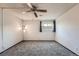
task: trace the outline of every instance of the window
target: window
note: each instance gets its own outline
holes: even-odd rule
[[[56,31],[55,20],[51,21],[53,20],[43,20],[45,21],[40,21],[40,32],[55,32]]]

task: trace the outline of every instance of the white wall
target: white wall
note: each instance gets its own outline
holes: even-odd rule
[[[15,16],[13,12],[12,12],[8,9],[4,9],[3,12],[3,46],[4,50],[14,45],[19,42],[23,39],[22,34],[22,30],[21,27],[22,29],[22,24],[21,20],[20,20]]]
[[[67,12],[57,19],[56,26],[57,24],[56,29],[57,29],[56,32],[56,41],[57,41],[72,51],[79,55],[79,4],[76,5],[76,6],[71,9]]]
[[[2,9],[0,9],[0,53],[2,50]]]
[[[40,21],[38,20],[32,20],[34,21],[29,20],[31,21],[26,21],[25,20],[24,25],[27,25],[27,29],[25,33],[24,31],[24,40],[54,40],[54,32],[40,32]]]

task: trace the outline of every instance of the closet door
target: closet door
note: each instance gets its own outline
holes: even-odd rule
[[[2,48],[2,30],[3,32],[2,25],[2,9],[0,9],[0,51],[1,53],[3,49]]]

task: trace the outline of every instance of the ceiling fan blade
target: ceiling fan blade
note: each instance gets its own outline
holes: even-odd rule
[[[35,11],[42,12],[47,12],[47,10],[38,9]]]
[[[31,3],[27,3],[27,4],[30,8],[34,8],[33,7]]]
[[[34,13],[35,17],[38,17],[37,13],[35,11]]]
[[[33,8],[33,9],[37,9],[37,7],[35,5],[31,4]]]

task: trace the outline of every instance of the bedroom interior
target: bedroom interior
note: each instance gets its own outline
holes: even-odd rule
[[[78,56],[79,54],[79,25],[78,27],[79,23],[79,4],[77,3],[0,3],[0,56]]]

